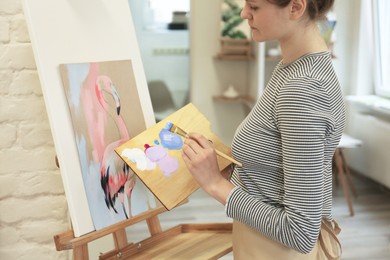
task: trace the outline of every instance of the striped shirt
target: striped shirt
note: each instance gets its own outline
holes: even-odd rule
[[[234,158],[243,163],[243,167],[235,167],[231,181],[236,186],[229,194],[225,208],[227,216],[248,225],[264,235],[302,253],[309,253],[317,242],[322,218],[332,221],[332,157],[341,137],[345,123],[345,110],[343,98],[338,80],[333,68],[330,52],[308,53],[290,64],[284,65],[280,62],[276,67],[263,94],[247,117],[238,128],[233,139],[232,150]]]

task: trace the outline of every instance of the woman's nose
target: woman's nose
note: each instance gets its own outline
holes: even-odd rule
[[[244,7],[241,11],[241,14],[240,15],[242,19],[250,19],[251,17],[250,13],[248,12],[247,8]]]

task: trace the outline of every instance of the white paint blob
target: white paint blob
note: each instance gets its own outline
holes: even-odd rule
[[[156,167],[156,163],[152,162],[151,160],[147,158],[143,150],[142,150],[138,148],[131,149],[127,148],[122,151],[122,156],[127,158],[131,161],[136,164],[137,169],[142,170],[140,171],[149,170],[154,170]]]

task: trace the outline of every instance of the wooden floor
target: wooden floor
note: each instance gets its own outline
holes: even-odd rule
[[[353,201],[353,205],[355,212],[355,216],[351,217],[349,215],[348,208],[341,187],[334,187],[334,206],[333,213],[335,218],[339,223],[342,229],[339,237],[343,245],[343,252],[342,259],[367,260],[390,260],[390,191],[364,177],[357,175],[352,175],[353,179],[358,195]]]
[[[334,216],[341,226],[342,231],[339,237],[343,245],[343,252],[342,259],[349,260],[390,260],[390,191],[359,175],[353,175],[353,180],[359,196],[353,199],[353,205],[356,215],[350,218],[348,208],[341,187],[334,187]],[[224,216],[224,207],[206,195],[202,190],[198,190],[190,198],[189,202],[169,212],[164,213],[159,217],[163,229],[169,228],[182,223],[202,223],[225,222],[231,222],[231,219]],[[143,238],[148,236],[146,224],[138,224],[127,231],[130,241],[136,242]],[[233,259],[232,253],[221,258],[224,260]]]

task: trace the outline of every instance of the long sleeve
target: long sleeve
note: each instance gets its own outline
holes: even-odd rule
[[[324,205],[331,195],[331,158],[342,131],[337,126],[335,112],[331,103],[333,97],[328,90],[328,86],[323,86],[323,81],[307,77],[307,71],[291,75],[291,71],[282,70],[280,74],[276,73],[270,83],[269,88],[253,111],[238,129],[233,144],[233,154],[244,163],[244,167],[235,169],[232,182],[238,187],[230,193],[226,207],[226,215],[250,226],[268,237],[302,253],[307,253],[311,251],[317,241],[321,223],[321,218],[330,216],[324,216]],[[309,59],[308,64],[312,64]]]

